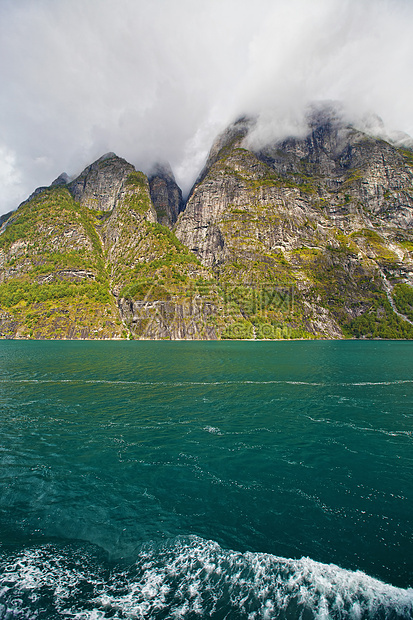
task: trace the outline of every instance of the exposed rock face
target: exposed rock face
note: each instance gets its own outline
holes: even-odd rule
[[[135,171],[129,175],[118,195],[116,205],[100,231],[110,266],[121,264],[123,269],[131,269],[143,259],[145,252],[139,252],[140,234],[146,223],[155,223],[157,219],[156,212],[150,198],[148,179],[143,174]]]
[[[69,183],[70,179],[68,175],[64,172],[63,171],[51,184],[51,186],[63,186]]]
[[[187,206],[176,227],[177,237],[195,252],[204,264],[213,265],[227,259],[233,251],[230,230],[249,213],[249,230],[257,240],[264,243],[268,249],[294,250],[304,243],[315,245],[329,236],[329,229],[338,228],[347,235],[363,227],[380,227],[382,231],[396,227],[409,228],[413,223],[413,171],[411,155],[404,153],[383,141],[372,138],[335,120],[318,115],[312,122],[312,131],[306,139],[289,139],[254,152],[249,148],[245,122],[238,128],[236,124],[221,137],[214,146],[205,168],[188,201]],[[251,217],[263,212],[268,211],[260,221],[251,222]]]
[[[149,181],[142,173],[134,172],[129,178],[115,208],[102,226],[100,232],[104,245],[108,269],[110,273],[111,292],[116,301],[123,325],[132,337],[151,339],[172,339],[217,338],[214,326],[206,324],[211,313],[207,305],[187,294],[196,280],[209,275],[197,262],[196,258],[185,248],[167,228],[157,222],[159,216],[151,200]]]
[[[149,177],[150,191],[152,200],[157,214],[158,222],[161,224],[172,228],[184,206],[184,202],[182,196],[182,192],[175,180],[172,170],[168,164],[158,164],[154,169],[152,173]]]
[[[378,140],[342,123],[339,119],[328,119],[319,114],[312,121],[312,130],[308,137],[302,140],[291,139],[255,152],[256,156],[284,178],[291,175],[293,179],[310,183],[320,199],[326,202],[327,216],[336,216],[341,227],[346,227],[346,218],[351,221],[358,212],[367,225],[411,225],[413,202],[411,191],[413,176],[412,162],[409,154],[404,153],[383,140]]]
[[[76,201],[90,209],[101,211],[110,211],[116,206],[126,181],[131,172],[135,171],[134,167],[123,159],[117,156],[113,153],[108,153],[89,166],[73,181],[68,186],[69,190]]]
[[[149,339],[216,340],[218,336],[216,326],[208,320],[214,316],[214,307],[210,304],[189,302],[163,301],[137,301],[122,299],[119,302],[119,309],[124,320],[135,337]]]
[[[222,279],[249,282],[288,281],[294,284],[301,315],[307,330],[335,337],[342,335],[342,326],[353,325],[378,295],[386,305],[382,274],[386,273],[395,285],[399,282],[413,283],[412,239],[413,225],[413,154],[348,126],[330,111],[317,110],[310,120],[310,132],[306,138],[285,140],[262,148],[254,147],[252,122],[245,118],[231,126],[216,142],[205,167],[192,191],[185,210],[179,217],[175,229],[178,238],[194,252],[203,264],[209,267]]]
[[[254,120],[242,118],[227,129],[216,141],[183,211],[182,195],[168,166],[158,166],[149,178],[113,153],[102,157],[71,182],[64,173],[48,188],[39,188],[16,211],[0,219],[0,333],[2,337],[204,339],[227,338],[413,338],[413,151],[376,138],[343,122],[335,110],[315,109],[309,121],[309,135],[262,146],[256,141]]]

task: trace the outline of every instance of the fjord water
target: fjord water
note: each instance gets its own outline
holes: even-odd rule
[[[0,565],[0,618],[292,618],[413,618],[413,553],[412,530],[413,500],[413,342],[45,342],[1,341],[0,346]]]

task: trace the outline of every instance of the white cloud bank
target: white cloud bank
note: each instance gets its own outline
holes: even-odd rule
[[[112,150],[146,172],[156,159],[168,160],[184,190],[188,190],[198,172],[215,135],[240,114],[260,114],[262,134],[272,138],[300,129],[307,104],[319,100],[341,100],[355,117],[372,110],[381,116],[387,126],[413,134],[413,2],[409,0],[207,0],[25,0],[0,0],[0,214],[12,209],[38,185],[47,185],[64,170],[72,176],[105,152]]]

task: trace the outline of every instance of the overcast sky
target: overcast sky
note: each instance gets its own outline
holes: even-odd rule
[[[72,177],[105,152],[113,151],[146,172],[155,160],[169,160],[180,185],[187,191],[196,177],[215,135],[241,114],[259,114],[261,135],[270,139],[302,129],[303,115],[309,102],[320,100],[341,100],[355,117],[371,111],[381,116],[388,127],[413,133],[413,0],[115,0],[0,0],[0,214],[16,207],[36,186],[47,185],[64,170]]]

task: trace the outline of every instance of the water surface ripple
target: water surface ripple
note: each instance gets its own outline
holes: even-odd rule
[[[412,530],[413,498],[413,342],[38,342],[0,341],[0,619],[101,618],[413,618],[413,553]]]

